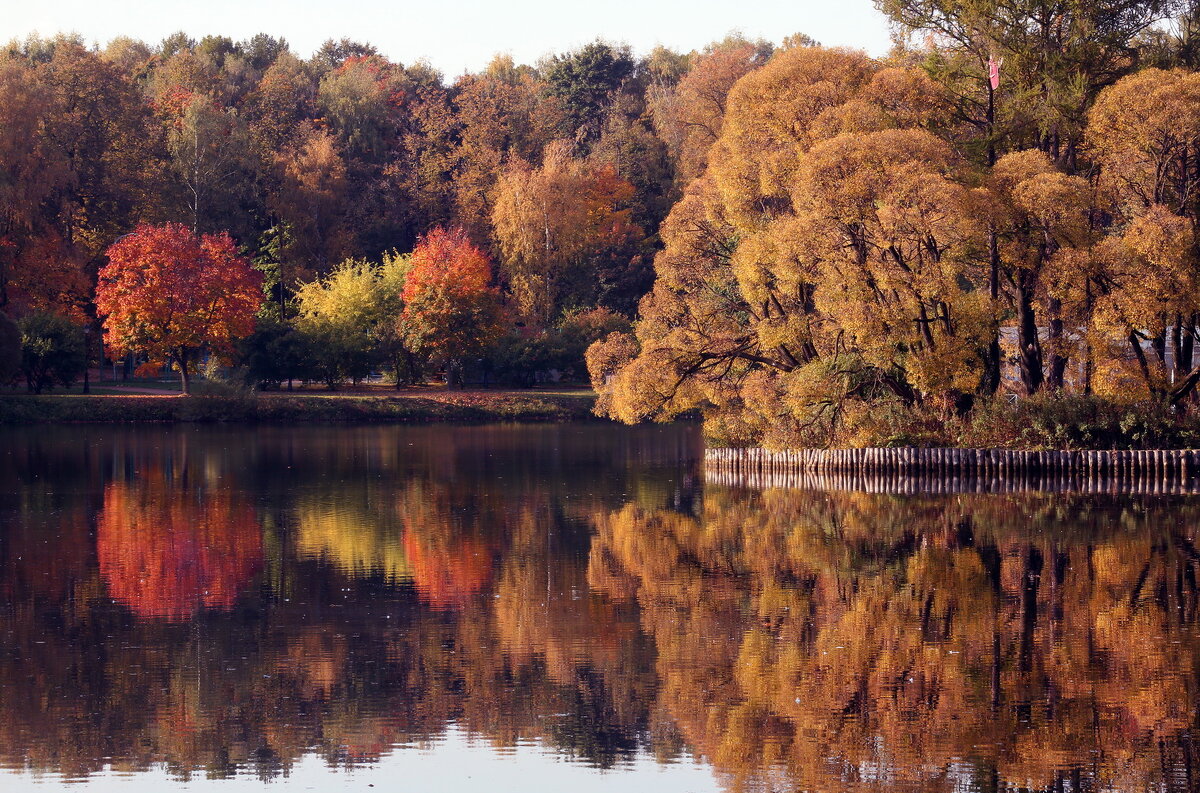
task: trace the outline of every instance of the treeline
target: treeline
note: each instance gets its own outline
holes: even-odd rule
[[[401,64],[364,42],[330,41],[305,60],[280,39],[262,34],[246,41],[176,34],[155,45],[120,37],[97,49],[72,36],[12,42],[0,52],[0,310],[14,319],[52,313],[90,331],[75,340],[94,363],[101,355],[101,320],[93,296],[110,247],[140,226],[179,223],[198,235],[227,233],[263,278],[259,343],[241,351],[243,360],[279,359],[280,339],[312,317],[317,293],[338,291],[354,273],[386,267],[434,229],[458,230],[486,255],[505,308],[505,325],[483,352],[497,375],[521,381],[550,368],[583,376],[582,350],[597,334],[575,341],[580,316],[603,310],[594,322],[605,334],[630,317],[652,281],[658,227],[685,186],[703,167],[705,147],[717,136],[728,86],[766,60],[773,46],[735,36],[688,55],[660,48],[645,56],[599,41],[528,66],[498,55],[484,71],[449,80],[425,63]],[[308,325],[303,366],[275,363],[259,373],[263,382],[295,376],[332,381],[399,364],[388,344],[360,345],[348,356],[345,336],[317,351],[312,346],[339,334]],[[23,371],[32,389],[70,381],[82,371],[78,354],[47,380]],[[2,354],[0,378],[12,378],[18,368]],[[357,335],[379,335],[374,323]],[[111,354],[124,346],[106,337]],[[413,375],[409,360],[397,379]],[[331,372],[330,359],[349,361]]]
[[[1196,5],[1159,1],[1068,3],[920,0],[880,0],[906,43],[882,61],[853,51],[798,47],[778,51],[761,67],[741,78],[728,93],[721,134],[661,227],[654,288],[642,302],[635,334],[614,335],[588,353],[607,414],[629,421],[702,409],[710,436],[728,444],[777,446],[880,445],[912,438],[1006,394],[1081,394],[1100,402],[1152,402],[1178,412],[1194,401],[1200,373],[1194,351],[1200,306],[1200,261],[1195,230],[1200,212],[1200,101]]]

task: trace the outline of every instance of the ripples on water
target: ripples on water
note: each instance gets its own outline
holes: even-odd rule
[[[1182,791],[1200,789],[1193,733],[1200,710],[1196,497],[1045,494],[892,495],[841,489],[744,489],[701,481],[694,428],[589,426],[303,428],[41,428],[0,433],[0,764],[4,789],[77,783],[98,789],[262,788],[265,781],[321,789],[409,784],[418,790],[645,790]]]

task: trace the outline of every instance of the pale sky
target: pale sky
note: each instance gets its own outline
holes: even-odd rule
[[[451,726],[427,748],[398,748],[372,764],[349,771],[332,767],[312,754],[299,761],[289,776],[275,778],[268,784],[248,775],[212,782],[199,772],[188,782],[173,777],[160,768],[140,773],[105,772],[89,777],[84,783],[66,781],[52,774],[37,775],[0,769],[0,788],[7,793],[49,793],[56,791],[79,793],[289,793],[303,791],[378,792],[401,789],[407,793],[562,793],[610,793],[614,790],[651,791],[658,793],[719,793],[722,789],[707,766],[686,757],[670,763],[659,763],[643,755],[604,771],[564,759],[559,754],[539,744],[522,743],[514,747],[497,748],[485,740],[469,738],[458,726]]]
[[[208,34],[222,34],[240,40],[261,32],[284,37],[301,57],[306,57],[326,39],[345,37],[374,44],[387,57],[408,64],[423,57],[451,79],[464,71],[479,71],[496,52],[509,52],[517,62],[532,63],[545,53],[567,51],[600,37],[610,41],[628,43],[641,55],[659,43],[686,53],[735,30],[775,42],[795,32],[804,32],[826,45],[856,47],[881,56],[889,47],[887,22],[869,0],[562,0],[447,0],[436,2],[409,0],[127,0],[1,0],[0,41],[37,34],[78,33],[88,41],[103,44],[117,35],[127,35],[154,44],[179,29],[197,39]]]

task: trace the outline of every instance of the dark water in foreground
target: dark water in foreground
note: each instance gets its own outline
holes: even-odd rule
[[[0,789],[267,790],[278,788],[522,791],[655,790],[1184,791],[1200,789],[1200,591],[1197,587],[1199,499],[1195,497],[1040,494],[909,496],[814,490],[749,491],[701,482],[692,427],[557,426],[309,428],[45,428],[0,432]]]

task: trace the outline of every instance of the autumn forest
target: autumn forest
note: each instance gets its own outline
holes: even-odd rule
[[[719,130],[725,94],[736,79],[766,61],[772,45],[734,37],[689,56],[662,50],[637,59],[626,47],[597,42],[528,67],[498,56],[484,72],[448,80],[425,65],[394,62],[364,43],[332,40],[306,61],[276,38],[191,40],[181,35],[152,46],[122,38],[94,50],[71,38],[35,39],[9,45],[3,54],[2,87],[0,308],[21,323],[25,339],[51,340],[58,347],[82,325],[104,332],[104,353],[194,372],[200,357],[216,353],[264,386],[300,378],[336,385],[384,368],[406,383],[480,358],[495,380],[522,383],[536,371],[558,369],[585,380],[583,349],[609,332],[627,329],[652,281],[658,228]],[[26,341],[25,376],[37,390],[77,377],[80,353],[43,364]],[[95,344],[85,354],[94,361],[103,351]]]
[[[1000,4],[989,0],[879,0],[896,33],[887,57],[824,47],[800,33],[774,44],[733,35],[687,54],[660,47],[643,55],[602,40],[525,65],[498,55],[485,70],[449,79],[422,62],[401,63],[360,41],[330,41],[304,60],[278,38],[171,37],[154,45],[122,37],[92,48],[71,37],[14,41],[0,57],[0,297],[0,374],[38,391],[75,381],[89,361],[181,373],[225,371],[263,389],[301,381],[337,386],[383,372],[398,385],[426,380],[524,385],[550,377],[592,381],[601,396],[598,411],[627,422],[702,412],[710,437],[736,445],[860,445],[921,436],[923,423],[961,419],[1005,394],[1188,411],[1200,376],[1194,351],[1200,305],[1196,234],[1200,104],[1195,7],[1175,0]]]

